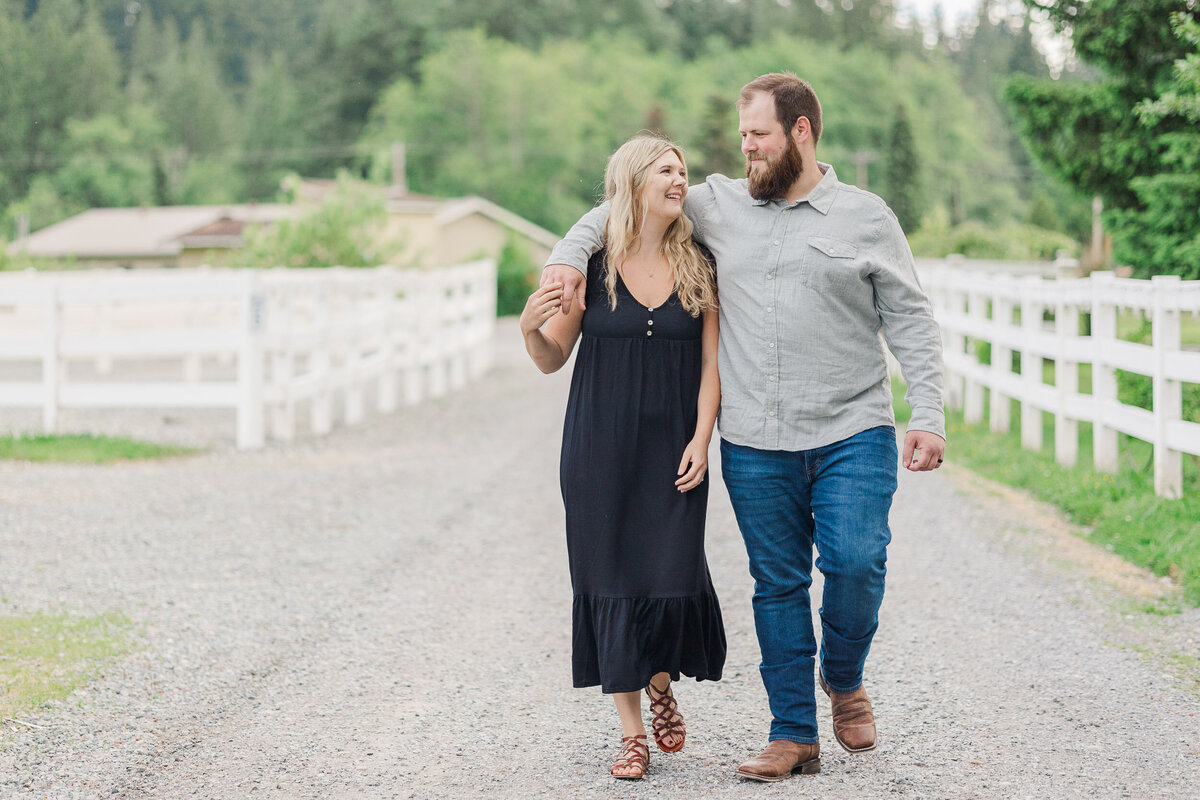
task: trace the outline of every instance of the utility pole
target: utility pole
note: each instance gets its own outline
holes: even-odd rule
[[[856,184],[860,189],[869,190],[867,166],[878,159],[878,155],[875,151],[864,149],[860,149],[853,152],[850,157],[850,161],[856,166]]]
[[[406,147],[404,142],[392,142],[391,149],[392,183],[395,194],[400,195],[407,194],[406,166]]]

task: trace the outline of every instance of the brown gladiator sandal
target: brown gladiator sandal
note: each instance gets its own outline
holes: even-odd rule
[[[661,691],[651,683],[644,689],[650,701],[650,709],[653,715],[652,726],[653,735],[657,745],[663,752],[677,752],[683,748],[686,736],[686,728],[669,683],[665,691]],[[663,743],[666,737],[676,737],[678,741],[669,746]],[[659,693],[656,698],[654,693]]]
[[[610,773],[614,778],[623,779],[641,779],[648,769],[649,753],[645,734],[641,735],[629,736],[621,738],[623,746],[618,758],[614,761],[610,769]],[[617,769],[624,770],[634,768],[633,772],[618,774]]]

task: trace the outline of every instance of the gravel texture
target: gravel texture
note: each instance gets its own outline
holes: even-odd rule
[[[99,467],[0,463],[0,613],[121,611],[135,621],[138,648],[65,701],[0,726],[0,798],[744,798],[1200,798],[1200,612],[1150,615],[1138,607],[1174,589],[1086,544],[1046,509],[975,478],[952,462],[936,474],[903,475],[894,513],[888,590],[866,679],[879,718],[880,748],[870,754],[846,755],[832,739],[827,703],[821,699],[822,773],[775,784],[743,783],[732,770],[764,744],[769,718],[758,670],[745,555],[720,479],[712,484],[708,555],[726,618],[730,652],[721,683],[683,682],[676,691],[688,723],[688,745],[680,754],[651,753],[651,772],[641,783],[615,782],[606,774],[619,739],[615,710],[599,691],[570,688],[570,596],[556,463],[568,375],[542,376],[525,360],[512,319],[498,328],[496,369],[466,391],[320,438],[243,454],[231,448],[232,417],[220,414],[106,417],[105,431],[211,445],[197,457]],[[3,415],[3,428],[26,424]]]

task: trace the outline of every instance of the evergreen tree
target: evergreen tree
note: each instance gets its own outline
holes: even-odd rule
[[[705,112],[702,119],[696,148],[700,156],[698,165],[708,174],[723,174],[733,177],[738,177],[742,170],[742,163],[738,156],[738,143],[735,135],[737,119],[733,103],[730,98],[719,95],[710,95],[707,99]],[[694,182],[700,175],[694,174],[690,178]]]
[[[27,20],[10,2],[0,6],[0,73],[5,76],[0,85],[0,153],[5,154],[0,165],[6,176],[0,183],[0,202],[11,202],[26,193],[37,173],[59,166],[68,155],[65,146],[68,120],[117,110],[120,106],[120,64],[91,4],[81,5],[75,0],[44,0]]]
[[[280,178],[303,163],[302,153],[305,144],[300,93],[282,53],[278,53],[269,60],[252,59],[249,69],[249,83],[241,109],[239,139],[245,158],[242,164],[247,196],[254,198],[271,198],[278,192]]]
[[[887,202],[896,215],[903,230],[913,232],[920,226],[923,210],[920,166],[913,135],[904,107],[900,104],[897,108],[888,146],[885,181]]]

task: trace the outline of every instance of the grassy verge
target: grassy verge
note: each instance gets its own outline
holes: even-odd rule
[[[183,455],[194,453],[192,449],[111,437],[87,435],[13,436],[0,436],[0,459],[50,462],[101,463],[120,460],[156,458]]]
[[[98,672],[101,668],[129,650],[130,621],[121,615],[109,614],[91,617],[73,617],[66,615],[38,615],[0,617],[0,719],[12,719],[18,712],[30,711],[50,701],[64,698]]]
[[[984,425],[965,425],[959,412],[948,413],[948,459],[997,482],[1025,490],[1038,499],[1056,505],[1075,523],[1085,527],[1087,538],[1139,566],[1147,567],[1159,575],[1169,575],[1180,583],[1187,601],[1200,607],[1200,470],[1194,460],[1185,459],[1184,491],[1182,500],[1167,500],[1154,495],[1150,445],[1135,440],[1121,441],[1122,463],[1115,476],[1091,471],[1091,431],[1089,425],[1081,425],[1079,466],[1068,468],[1055,463],[1052,451],[1052,419],[1046,414],[1046,446],[1040,451],[1027,451],[1020,446],[1019,425],[1015,419],[1008,434],[993,433]],[[903,385],[893,387],[897,397],[903,398]]]

